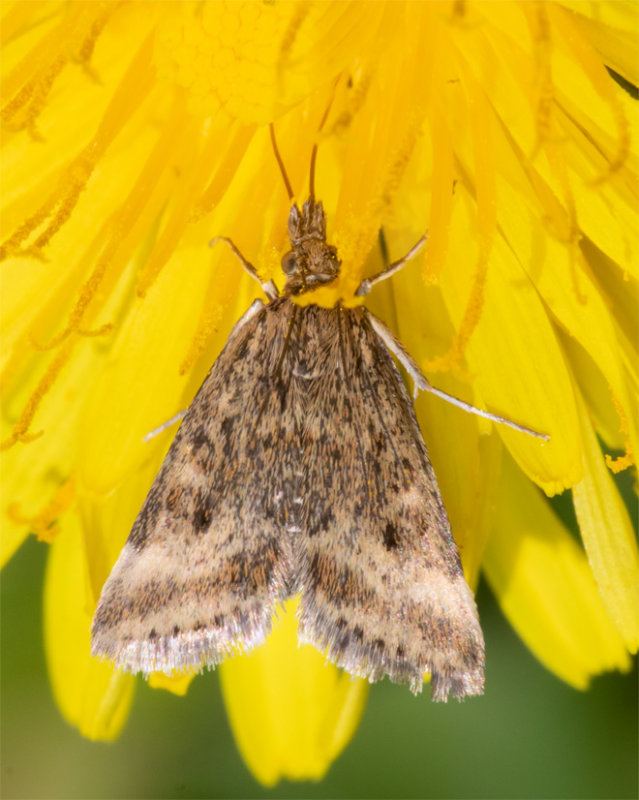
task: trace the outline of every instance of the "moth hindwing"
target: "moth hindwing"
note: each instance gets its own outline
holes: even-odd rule
[[[299,638],[326,652],[330,660],[353,674],[374,681],[386,675],[420,692],[425,671],[432,673],[432,698],[462,697],[483,692],[484,644],[473,595],[466,583],[436,480],[405,386],[375,320],[365,308],[299,306],[294,298],[337,279],[340,265],[335,249],[327,243],[324,211],[311,195],[301,210],[294,204],[289,219],[290,252],[282,258],[287,280],[281,295],[267,283],[268,303],[256,301],[236,326],[189,409],[101,595],[92,628],[92,651],[135,673],[213,666],[236,650],[249,650],[266,640],[275,608],[289,597],[300,595]],[[229,241],[245,267],[255,278],[258,274]]]

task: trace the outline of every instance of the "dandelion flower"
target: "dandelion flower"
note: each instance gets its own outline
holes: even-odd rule
[[[371,305],[394,329],[436,386],[551,435],[547,444],[468,416],[432,397],[419,397],[417,409],[471,587],[482,570],[512,625],[543,665],[579,689],[602,670],[627,669],[639,642],[638,557],[632,525],[611,473],[634,464],[637,451],[637,125],[636,102],[620,83],[637,84],[637,6],[625,3],[164,3],[12,3],[3,4],[2,192],[3,564],[30,534],[51,543],[45,586],[45,637],[51,684],[62,714],[86,736],[100,740],[116,737],[127,717],[135,679],[89,657],[89,626],[98,596],[170,443],[170,430],[145,443],[144,435],[189,404],[235,321],[259,291],[227,249],[205,247],[213,235],[229,236],[265,277],[281,281],[288,201],[269,143],[268,124],[273,122],[295,193],[304,200],[312,144],[319,142],[318,188],[343,265],[339,284],[316,300],[326,304],[352,296],[363,275],[380,269],[386,252],[397,259],[428,229],[426,250],[371,296]],[[365,700],[366,684],[342,675],[311,648],[297,648],[292,608],[265,646],[251,655],[230,660],[219,668],[229,715],[241,753],[260,782],[320,777],[353,735]],[[574,541],[543,496],[571,490],[582,543]],[[184,693],[191,677],[151,682]]]

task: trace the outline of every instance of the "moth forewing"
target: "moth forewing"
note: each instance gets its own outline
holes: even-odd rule
[[[263,390],[271,385],[278,342],[283,343],[288,329],[283,315],[267,314],[266,307],[258,300],[235,327],[227,343],[193,401],[136,520],[128,540],[102,592],[92,626],[92,652],[113,659],[117,665],[134,672],[170,671],[179,668],[214,665],[236,649],[249,649],[263,642],[269,631],[274,608],[285,596],[291,561],[286,541],[280,534],[281,519],[268,501],[270,489],[263,482],[263,471],[269,471],[272,488],[285,480],[282,467],[284,452],[292,443],[283,426],[273,437],[272,420],[278,416],[276,396]]]
[[[302,554],[300,638],[326,651],[329,658],[352,673],[375,681],[385,675],[420,691],[426,669],[432,673],[432,694],[435,699],[481,693],[483,685],[484,645],[474,600],[466,583],[434,475],[411,402],[390,354],[372,328],[365,309],[325,309],[309,306],[307,324],[316,338],[309,350],[308,370],[323,377],[308,387],[311,424],[307,428],[305,458],[308,469],[308,487],[315,489],[299,544]],[[325,362],[339,364],[333,369],[326,369]]]

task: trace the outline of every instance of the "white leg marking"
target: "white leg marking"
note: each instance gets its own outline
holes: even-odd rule
[[[540,433],[506,418],[483,410],[432,386],[420,370],[417,364],[399,341],[385,325],[367,310],[367,314],[373,328],[385,345],[395,356],[404,367],[413,381],[414,386],[413,399],[416,399],[419,390],[427,391],[468,412],[484,418],[507,426],[518,431],[546,441],[550,439],[549,435]]]

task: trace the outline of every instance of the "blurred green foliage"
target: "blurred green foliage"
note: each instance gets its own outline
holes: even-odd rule
[[[243,765],[230,734],[215,672],[196,679],[185,699],[149,689],[140,678],[131,716],[120,738],[113,744],[87,742],[60,717],[48,688],[41,633],[41,593],[46,547],[32,540],[27,542],[2,574],[1,726],[2,798],[253,798],[264,797],[425,798],[429,797],[522,798],[636,798],[638,794],[637,674],[611,674],[595,679],[590,691],[582,693],[565,686],[537,663],[505,622],[486,588],[481,586],[478,600],[487,643],[487,695],[460,704],[432,705],[427,686],[420,698],[386,681],[373,687],[362,724],[350,746],[321,783],[282,784],[268,791],[255,782]]]

